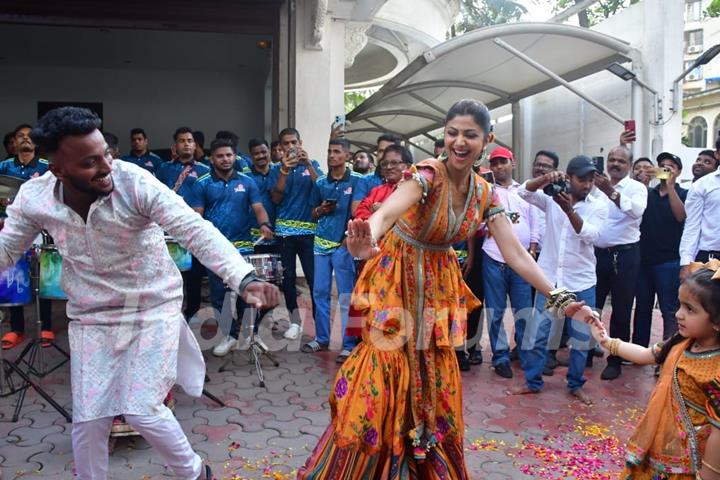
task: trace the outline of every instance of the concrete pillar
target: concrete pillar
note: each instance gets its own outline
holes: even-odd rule
[[[322,38],[318,46],[308,44],[308,39],[313,27],[313,15],[311,10],[314,2],[296,2],[297,17],[295,64],[295,123],[294,127],[300,131],[304,146],[311,157],[317,160],[325,167],[327,146],[331,125],[336,115],[344,114],[344,100],[345,24],[341,21],[336,21],[327,15],[322,26]]]

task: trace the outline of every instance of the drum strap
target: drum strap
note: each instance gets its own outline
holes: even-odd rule
[[[184,181],[190,173],[194,165],[191,163],[184,167],[184,168],[181,172],[173,188],[173,192],[177,192],[183,183]]]

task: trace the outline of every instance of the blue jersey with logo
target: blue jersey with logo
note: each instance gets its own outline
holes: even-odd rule
[[[16,157],[12,157],[0,162],[0,175],[4,175],[23,180],[28,180],[42,175],[48,171],[48,164],[47,160],[37,157],[33,158],[27,165],[23,165]]]
[[[250,205],[261,203],[261,197],[258,189],[253,179],[245,175],[235,172],[227,183],[213,172],[203,176],[194,183],[191,194],[186,200],[192,208],[204,208],[204,218],[211,222],[222,234],[236,246],[241,253],[253,253],[253,244],[250,232],[252,221],[256,218]]]
[[[319,205],[325,200],[333,200],[337,201],[335,210],[331,214],[322,216],[318,219],[314,242],[314,253],[319,254],[329,254],[335,251],[341,244],[347,228],[347,223],[351,216],[351,208],[352,202],[362,200],[365,189],[363,176],[347,169],[342,179],[336,180],[327,175],[318,178],[313,188],[312,201],[313,208]]]
[[[193,186],[197,179],[209,173],[210,169],[206,166],[200,163],[194,161],[189,164],[190,168],[188,173],[185,177],[180,186],[176,192],[188,202],[188,198],[192,191]],[[176,183],[186,166],[178,161],[172,161],[170,162],[164,162],[160,167],[156,173],[157,180],[159,180],[171,189],[174,189]]]
[[[288,172],[283,199],[276,207],[276,234],[282,237],[302,235],[311,235],[315,233],[316,225],[312,218],[311,212],[313,207],[311,203],[311,198],[314,184],[310,172],[305,165],[299,165]],[[277,182],[280,175],[280,167],[271,169],[272,178],[271,183],[273,187]],[[319,176],[324,175],[317,160],[310,160]]]
[[[133,163],[134,164],[145,169],[154,174],[155,174],[163,162],[163,160],[157,155],[149,151],[147,151],[143,156],[137,156],[132,153],[121,157],[121,160]]]
[[[273,185],[272,169],[280,167],[275,166],[271,166],[265,176],[251,167],[246,169],[241,172],[254,180],[259,191],[263,207],[268,215],[269,221],[274,227],[275,223],[275,206],[271,199],[271,193]],[[253,240],[257,240],[261,237],[258,223],[254,213],[251,217],[251,232]],[[264,241],[263,244],[272,244],[274,241]]]

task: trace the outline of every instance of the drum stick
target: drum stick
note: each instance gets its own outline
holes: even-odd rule
[[[253,246],[257,246],[265,240],[264,237],[260,236],[253,244]]]

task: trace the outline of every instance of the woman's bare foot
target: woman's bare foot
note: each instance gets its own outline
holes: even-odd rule
[[[579,388],[577,389],[570,392],[570,393],[586,405],[592,405],[593,403],[592,399],[581,389],[583,388]]]
[[[516,387],[506,390],[506,394],[511,395],[523,395],[536,394],[540,392],[539,390],[534,390],[524,385]]]

